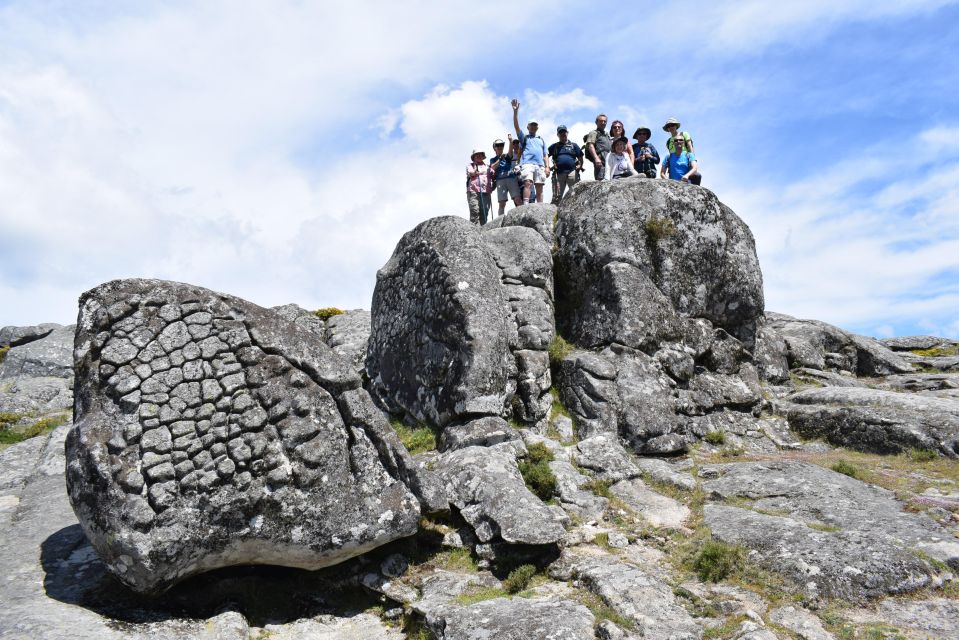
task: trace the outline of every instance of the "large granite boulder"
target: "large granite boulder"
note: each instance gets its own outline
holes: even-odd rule
[[[498,415],[504,412],[515,390],[513,369],[515,365],[509,350],[511,325],[510,310],[496,262],[476,227],[458,216],[429,219],[403,236],[387,264],[378,273],[371,308],[372,328],[366,365],[373,393],[391,410],[405,413],[415,419],[442,426],[463,415]]]
[[[913,448],[934,450],[950,457],[959,457],[959,399],[947,397],[933,397],[885,390],[854,387],[828,387],[802,391],[793,395],[781,407],[794,431],[808,438],[822,438],[834,444],[879,453],[897,453]]]
[[[615,341],[635,348],[658,333],[673,333],[672,314],[705,318],[751,346],[763,308],[762,278],[752,234],[743,221],[708,190],[673,181],[651,180],[621,180],[590,183],[576,190],[560,204],[557,230],[558,252],[556,256],[557,320],[563,336],[586,347]]]
[[[544,422],[551,404],[548,348],[554,334],[551,242],[546,241],[540,229],[554,208],[543,205],[481,230],[458,217],[444,217],[428,220],[404,235],[389,262],[378,273],[372,306],[372,328],[366,365],[372,391],[390,411],[442,427],[481,416],[511,415],[524,423]]]
[[[67,441],[67,487],[74,510],[91,544],[117,578],[135,591],[154,594],[195,573],[236,564],[274,564],[314,569],[334,564],[416,531],[420,507],[411,490],[413,462],[384,419],[370,419],[372,404],[353,369],[312,333],[272,312],[240,299],[190,285],[152,280],[123,280],[102,285],[82,295],[76,337],[75,423]]]

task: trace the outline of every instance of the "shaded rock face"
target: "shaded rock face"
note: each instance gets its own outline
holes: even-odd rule
[[[476,228],[463,218],[444,217],[427,220],[403,236],[389,262],[378,272],[371,308],[372,328],[366,365],[373,393],[392,411],[403,412],[416,419],[442,426],[463,415],[498,415],[504,412],[514,391],[513,362],[509,349],[510,333],[510,310],[496,262]]]
[[[157,593],[189,575],[224,566],[265,563],[313,569],[334,564],[416,531],[420,505],[402,478],[413,463],[388,426],[369,417],[370,400],[350,366],[307,330],[249,302],[193,286],[153,280],[125,280],[104,284],[82,295],[76,338],[75,424],[67,441],[67,485],[72,505],[89,540],[113,574],[136,592]]]
[[[768,313],[766,317],[767,325],[778,333],[786,341],[788,362],[791,368],[804,367],[821,370],[829,368],[842,370],[864,376],[880,376],[898,373],[908,373],[914,370],[911,364],[878,341],[867,337],[855,335],[821,321],[797,319],[784,314]]]
[[[551,403],[548,393],[551,383],[547,350],[554,333],[551,246],[535,228],[552,223],[551,210],[540,207],[512,215],[513,226],[506,221],[482,231],[458,217],[429,219],[404,236],[387,265],[378,273],[372,308],[372,329],[366,365],[373,393],[390,411],[441,426],[483,416],[511,415],[523,422],[535,423],[545,418]]]
[[[643,337],[651,331],[669,331],[667,300],[676,314],[704,318],[751,345],[763,310],[762,277],[751,232],[745,224],[709,191],[672,181],[652,180],[602,181],[579,188],[560,205],[557,235],[559,250],[556,257],[558,324],[563,335],[579,345],[596,346],[601,334],[606,337],[601,342],[617,342],[634,347],[643,347]],[[592,313],[606,305],[606,314],[593,320]]]
[[[792,429],[804,436],[823,438],[834,444],[879,453],[897,453],[913,448],[936,450],[949,457],[959,457],[959,399],[946,397],[927,397],[876,389],[840,387],[806,390],[793,395],[781,407],[786,414]]]

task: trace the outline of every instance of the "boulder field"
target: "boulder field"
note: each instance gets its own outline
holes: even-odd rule
[[[524,205],[480,228],[454,216],[428,219],[404,235],[377,277],[370,310],[311,312],[294,304],[269,308],[190,284],[138,279],[111,281],[82,294],[77,324],[0,328],[0,568],[0,638],[415,639],[620,639],[959,638],[959,378],[957,342],[936,336],[906,336],[879,341],[820,322],[765,311],[761,269],[750,228],[709,190],[671,181],[638,179],[578,184],[560,206]]]

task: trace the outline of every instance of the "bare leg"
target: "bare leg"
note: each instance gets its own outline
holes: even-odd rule
[[[543,202],[543,193],[544,189],[543,188],[545,183],[536,183],[537,195],[537,199],[538,204]]]
[[[529,200],[532,187],[532,181],[524,181],[523,190],[523,197],[521,201],[526,202]]]

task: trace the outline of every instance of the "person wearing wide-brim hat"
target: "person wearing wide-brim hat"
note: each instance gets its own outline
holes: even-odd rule
[[[634,132],[633,137],[637,142],[632,145],[633,153],[635,159],[634,166],[637,172],[649,178],[655,178],[660,158],[658,151],[649,141],[651,137],[651,130],[647,127],[640,127]]]
[[[674,152],[672,141],[673,137],[680,135],[686,140],[686,149],[690,152],[695,152],[694,146],[691,135],[688,131],[684,131],[680,132],[681,124],[679,120],[675,118],[669,118],[663,126],[663,130],[670,134],[666,144],[667,148],[671,153]]]
[[[485,162],[486,152],[475,148],[470,155],[470,163],[466,167],[467,200],[470,214],[470,221],[478,225],[486,225],[490,208],[492,185],[495,174],[492,168]]]

